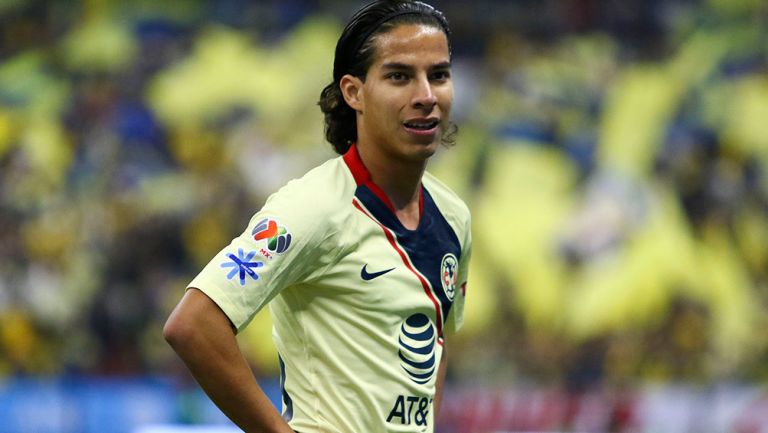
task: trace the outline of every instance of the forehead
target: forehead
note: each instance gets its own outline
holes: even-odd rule
[[[374,51],[373,66],[391,62],[414,64],[425,62],[432,63],[450,62],[450,57],[447,38],[442,29],[430,25],[420,24],[402,24],[385,33],[377,35],[374,40]]]

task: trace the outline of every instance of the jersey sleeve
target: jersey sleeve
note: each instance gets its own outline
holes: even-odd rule
[[[462,243],[462,252],[460,257],[456,282],[458,290],[452,306],[450,315],[448,319],[449,323],[448,330],[454,332],[458,331],[463,324],[464,318],[464,309],[468,279],[468,272],[472,248],[471,223],[468,217],[466,224],[464,239]]]
[[[281,190],[268,200],[264,207],[252,217],[247,228],[216,255],[191,282],[187,287],[200,289],[219,306],[238,330],[242,330],[260,310],[284,288],[306,280],[328,264],[329,251],[324,246],[333,232],[325,226],[322,212],[308,206],[301,196],[285,197],[287,193]]]

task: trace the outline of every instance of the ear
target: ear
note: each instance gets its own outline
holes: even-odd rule
[[[342,95],[346,103],[354,110],[362,113],[364,105],[364,100],[362,92],[364,82],[359,78],[349,74],[345,74],[340,80],[339,84]]]

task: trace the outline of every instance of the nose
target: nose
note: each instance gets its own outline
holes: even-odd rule
[[[414,108],[425,108],[431,110],[437,103],[437,98],[430,82],[426,77],[422,77],[415,81],[415,87],[412,101]]]

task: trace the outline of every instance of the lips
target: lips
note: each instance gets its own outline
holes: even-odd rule
[[[440,120],[436,118],[415,118],[403,122],[403,126],[408,133],[419,136],[432,136],[435,134],[440,123]]]
[[[422,120],[412,120],[404,122],[404,125],[408,128],[420,130],[429,130],[433,129],[438,126],[440,120],[434,119],[424,119]]]

